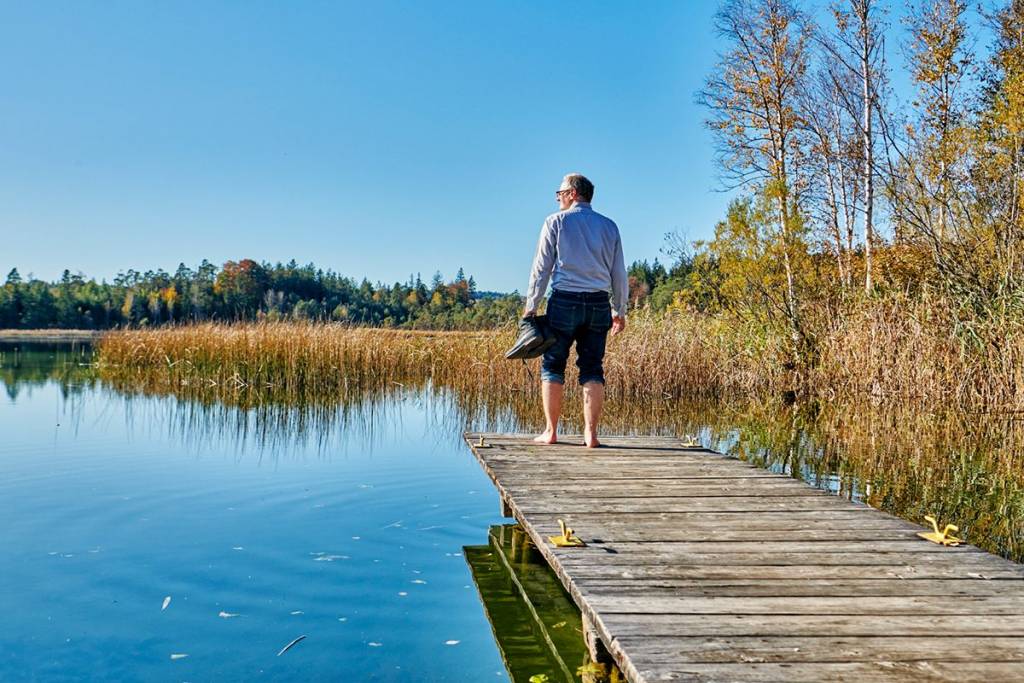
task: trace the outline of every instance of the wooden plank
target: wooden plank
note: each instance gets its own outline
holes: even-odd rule
[[[1019,566],[1000,569],[968,567],[957,565],[918,566],[864,565],[857,567],[856,577],[852,577],[849,565],[737,565],[733,566],[707,565],[588,565],[572,567],[572,576],[578,580],[620,578],[651,580],[725,580],[742,579],[766,581],[774,581],[782,579],[818,579],[822,580],[852,578],[860,580],[883,579],[915,580],[971,579],[1003,580],[1024,578],[1024,567]]]
[[[876,661],[905,662],[938,660],[949,662],[973,662],[1007,658],[1024,661],[1024,638],[1003,636],[939,637],[927,636],[905,637],[880,636],[844,637],[827,634],[815,636],[746,636],[722,638],[700,636],[678,637],[626,637],[618,639],[619,647],[647,663],[654,662],[725,663],[736,662],[872,662]]]
[[[610,437],[606,447],[593,452],[574,444],[541,446],[520,435],[484,435],[491,448],[472,449],[508,507],[552,568],[629,680],[866,680],[1013,680],[1024,671],[1024,567],[970,547],[945,548],[916,537],[921,527],[732,458],[701,449],[683,448],[671,437]],[[591,544],[585,548],[553,548],[546,537],[557,533],[560,518]]]
[[[664,667],[637,669],[629,680],[652,681],[687,681],[693,683],[729,681],[735,683],[820,683],[824,681],[855,681],[859,683],[875,683],[895,681],[977,683],[991,683],[995,681],[1024,681],[1024,664],[1017,662],[980,662],[942,661],[900,662],[878,661],[874,662],[843,662],[795,664],[782,663],[687,664],[671,668]]]
[[[856,541],[852,540],[838,541],[833,538],[805,541],[784,540],[780,541],[746,540],[721,541],[716,539],[701,541],[682,540],[678,541],[610,541],[597,535],[577,530],[577,535],[589,543],[589,547],[573,553],[577,556],[602,552],[629,553],[632,558],[654,553],[686,556],[708,554],[752,554],[767,555],[778,554],[835,553],[888,555],[892,553],[935,553],[949,555],[961,555],[965,554],[982,555],[986,553],[970,546],[948,547],[926,542],[922,539],[909,537]],[[547,528],[539,527],[542,533],[549,531],[553,535],[559,531],[557,525]]]
[[[861,507],[823,511],[795,511],[779,510],[739,519],[736,512],[635,512],[626,517],[620,514],[603,511],[588,512],[581,516],[577,516],[570,512],[535,513],[530,517],[538,524],[557,524],[558,518],[588,523],[594,528],[623,529],[636,529],[640,528],[664,531],[681,528],[685,530],[715,529],[726,531],[736,531],[744,529],[787,531],[791,529],[810,529],[829,530],[833,536],[852,528],[873,529],[897,529],[914,532],[923,531],[922,527]]]
[[[670,637],[694,636],[713,637],[770,636],[786,635],[795,637],[818,636],[824,634],[835,636],[876,636],[883,632],[886,636],[901,637],[921,636],[936,637],[960,636],[965,637],[997,636],[1006,637],[1024,637],[1024,615],[949,615],[811,614],[789,615],[740,614],[720,615],[712,619],[706,615],[612,613],[601,616],[602,626],[617,638],[634,637]]]
[[[756,541],[763,540],[768,542],[810,540],[835,540],[837,536],[836,520],[842,521],[842,537],[852,541],[877,540],[920,540],[917,534],[922,528],[900,520],[874,515],[792,515],[776,512],[737,524],[734,513],[636,513],[625,522],[619,515],[598,513],[577,514],[571,513],[557,513],[535,514],[531,516],[532,524],[544,533],[558,529],[558,518],[592,538],[611,539],[621,542],[661,541],[668,542],[718,540]]]
[[[887,596],[835,597],[828,595],[808,597],[757,597],[753,596],[733,597],[680,596],[654,591],[647,595],[634,596],[589,594],[588,603],[592,608],[603,615],[618,613],[654,615],[658,614],[677,615],[811,615],[823,613],[850,615],[971,615],[975,614],[1024,616],[1024,594],[991,596],[962,596],[952,599],[944,595],[922,596]]]
[[[568,496],[532,496],[517,505],[526,514],[550,512],[562,513],[602,511],[626,515],[641,512],[730,512],[750,514],[777,511],[808,511],[817,512],[841,509],[844,501],[827,496],[790,497],[786,496],[765,496],[731,497],[713,496],[701,498],[657,497],[630,499],[578,499]]]
[[[906,596],[932,596],[938,594],[953,598],[960,596],[1002,595],[1019,596],[1024,586],[1016,582],[1024,579],[993,580],[949,578],[932,580],[894,579],[889,578],[857,579],[844,577],[840,579],[778,579],[771,581],[738,578],[727,580],[593,578],[578,580],[576,584],[583,596],[596,595],[627,596],[632,595],[655,595],[665,592],[674,596],[737,597],[747,596],[762,597],[808,597],[825,595],[835,597]]]
[[[831,565],[848,567],[848,573],[852,578],[857,576],[853,568],[864,566],[902,567],[909,568],[933,566],[959,567],[976,571],[1012,569],[996,558],[974,549],[968,548],[956,553],[923,553],[891,552],[859,553],[832,552],[810,553],[768,552],[733,553],[675,553],[664,549],[607,553],[591,547],[584,553],[572,551],[578,549],[560,548],[551,551],[562,565],[569,567],[589,566],[599,562],[605,566],[632,567],[673,565],[678,566],[826,566]]]

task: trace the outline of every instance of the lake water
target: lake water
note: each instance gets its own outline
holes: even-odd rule
[[[459,397],[439,387],[397,387],[367,397],[308,407],[284,406],[256,393],[234,402],[223,397],[158,395],[99,380],[82,346],[0,343],[0,578],[0,680],[240,680],[525,681],[531,671],[571,682],[580,657],[578,626],[537,559],[521,553],[511,569],[495,491],[460,439],[463,429],[524,430],[541,424],[538,402],[506,397]],[[1018,560],[1024,558],[1024,431],[1015,416],[987,417],[750,403],[609,405],[608,432],[695,434],[706,444],[920,523],[925,513],[958,523],[969,541]],[[551,641],[563,642],[560,654],[545,649]]]
[[[419,396],[368,405],[346,419],[304,430],[246,421],[244,411],[203,411],[168,398],[127,397],[90,381],[83,357],[53,351],[15,354],[7,344],[0,409],[0,615],[0,680],[385,680],[462,681],[507,680],[507,674],[461,548],[487,543],[489,525],[501,521],[494,490],[454,430],[441,431]],[[302,634],[308,637],[278,657],[280,649]]]

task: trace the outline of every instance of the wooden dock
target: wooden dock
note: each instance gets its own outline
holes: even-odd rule
[[[916,536],[924,528],[741,461],[666,437],[603,437],[604,448],[587,450],[573,436],[554,446],[536,445],[525,435],[472,433],[465,439],[499,491],[504,513],[518,520],[581,610],[595,655],[611,656],[629,681],[1024,681],[1024,567],[971,546],[943,547]],[[588,546],[557,549],[547,538],[558,534],[561,517]]]

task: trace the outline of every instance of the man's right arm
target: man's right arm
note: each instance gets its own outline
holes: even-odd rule
[[[529,284],[527,289],[524,316],[534,314],[545,293],[554,267],[556,256],[556,239],[554,221],[549,217],[542,226],[534,259],[531,270]]]

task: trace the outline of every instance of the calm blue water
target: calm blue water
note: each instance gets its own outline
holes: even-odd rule
[[[438,425],[422,395],[364,406],[335,419],[303,422],[280,411],[271,413],[191,405],[164,398],[126,397],[108,389],[45,378],[14,380],[8,370],[0,384],[0,536],[0,680],[168,680],[346,680],[465,681],[508,679],[460,548],[486,542],[488,525],[499,522],[497,496],[451,425]],[[308,636],[280,657],[276,654],[293,639]]]

